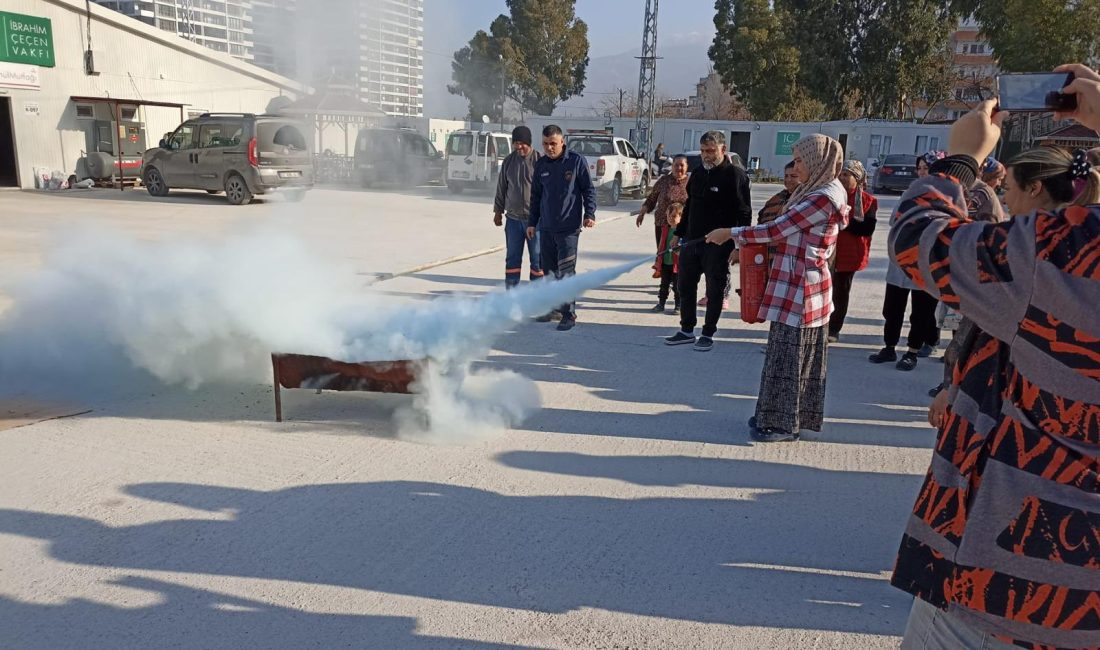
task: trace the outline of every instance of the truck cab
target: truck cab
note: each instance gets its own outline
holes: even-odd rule
[[[447,186],[452,193],[461,193],[464,189],[473,188],[492,190],[496,185],[499,172],[504,159],[511,151],[511,136],[505,133],[468,130],[461,130],[451,133],[447,140],[446,153],[447,158],[445,178]]]
[[[592,181],[602,199],[609,205],[617,205],[622,192],[629,190],[633,198],[643,198],[648,191],[649,185],[651,179],[649,165],[643,154],[638,153],[632,144],[624,138],[616,137],[608,130],[587,130],[569,129],[567,137],[567,148],[585,157]]]

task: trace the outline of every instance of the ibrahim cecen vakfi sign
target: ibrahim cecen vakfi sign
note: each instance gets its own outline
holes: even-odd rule
[[[5,61],[47,67],[55,67],[55,61],[51,20],[44,18],[5,12],[0,12],[0,61]]]

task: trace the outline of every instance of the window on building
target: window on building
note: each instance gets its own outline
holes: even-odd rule
[[[156,15],[171,18],[176,18],[176,11],[175,7],[168,5],[162,5],[158,4],[156,7]]]
[[[79,119],[94,119],[95,115],[93,104],[76,104],[76,117]]]
[[[177,32],[177,24],[174,20],[157,19],[156,26],[160,29],[171,32]]]
[[[227,37],[227,31],[223,29],[211,27],[206,27],[204,31],[206,36],[211,38],[226,39]]]
[[[914,154],[920,154],[928,151],[928,136],[917,136],[915,141]]]

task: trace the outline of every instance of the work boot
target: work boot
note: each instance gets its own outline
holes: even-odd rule
[[[556,329],[559,331],[570,331],[576,324],[576,319],[575,314],[569,313],[563,315]]]

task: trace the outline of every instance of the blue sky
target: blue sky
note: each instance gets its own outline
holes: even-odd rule
[[[438,89],[450,81],[450,63],[454,51],[463,47],[478,29],[487,29],[496,16],[507,11],[505,0],[424,0],[425,40],[425,90],[426,110],[429,114],[463,107],[465,101]],[[619,54],[640,48],[645,0],[577,0],[575,13],[589,25],[590,58]],[[658,13],[659,47],[695,43],[708,44],[713,36],[714,0],[664,0]]]

